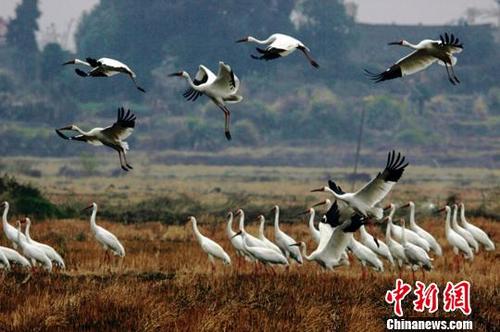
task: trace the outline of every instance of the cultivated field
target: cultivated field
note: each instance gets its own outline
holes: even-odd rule
[[[386,318],[392,314],[392,307],[384,302],[385,292],[393,287],[397,272],[371,273],[362,280],[360,266],[356,261],[333,272],[325,272],[314,263],[291,267],[289,271],[276,267],[276,274],[257,271],[248,263],[239,264],[225,234],[225,212],[241,207],[247,210],[248,231],[256,235],[256,213],[264,213],[269,221],[267,235],[273,239],[270,210],[274,203],[282,205],[283,223],[283,229],[297,239],[306,241],[312,247],[305,220],[294,217],[298,211],[324,197],[309,193],[310,189],[323,185],[329,175],[343,177],[349,170],[339,169],[178,166],[157,165],[144,167],[139,164],[133,172],[125,177],[104,176],[75,178],[58,176],[57,172],[62,165],[71,164],[68,160],[32,160],[42,172],[42,177],[17,176],[17,178],[37,185],[56,203],[70,202],[83,209],[90,201],[97,201],[103,210],[109,208],[127,210],[129,204],[136,204],[157,197],[175,197],[182,195],[185,201],[198,201],[202,212],[179,206],[179,215],[197,215],[201,232],[222,244],[233,260],[233,267],[218,266],[213,274],[207,258],[196,242],[188,225],[182,225],[185,219],[138,223],[131,219],[128,224],[106,221],[98,215],[97,222],[114,232],[125,246],[126,256],[121,263],[116,258],[111,265],[105,265],[103,251],[92,238],[86,212],[78,219],[35,221],[31,232],[35,239],[52,244],[66,260],[67,270],[49,275],[37,273],[24,283],[27,274],[20,272],[4,274],[0,294],[0,331],[68,331],[80,329],[95,331],[248,330],[300,330],[379,331],[384,330]],[[469,211],[485,211],[493,216],[498,215],[498,170],[454,169],[444,171],[428,168],[412,167],[389,198],[400,203],[412,198],[422,207],[417,213],[417,222],[437,236],[445,251],[445,256],[434,261],[435,270],[426,275],[426,282],[434,281],[443,289],[446,281],[471,280],[472,316],[476,330],[491,331],[496,329],[500,320],[498,251],[478,254],[474,261],[457,273],[453,266],[453,255],[444,238],[444,216],[432,216],[426,204],[442,204],[450,195],[466,201]],[[500,225],[495,218],[471,217],[470,221],[484,228],[497,243],[500,236]],[[404,301],[405,317],[419,316],[412,309],[411,298]],[[412,284],[411,273],[405,271],[402,278]],[[451,317],[440,309],[433,317]],[[469,319],[458,312],[451,316],[457,319]],[[382,229],[374,229],[383,240]],[[372,175],[377,170],[362,170]],[[9,245],[3,236],[0,244]],[[14,210],[9,222],[16,220]],[[398,215],[405,216],[406,212],[399,211]]]

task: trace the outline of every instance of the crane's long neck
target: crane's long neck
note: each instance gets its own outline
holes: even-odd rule
[[[415,49],[419,49],[418,45],[414,44],[411,43],[405,40],[402,42],[402,46],[405,46],[409,48]]]
[[[262,45],[266,45],[274,41],[275,39],[275,38],[271,36],[264,40],[260,40],[251,36],[248,37],[248,42],[253,42]]]
[[[244,233],[245,232],[244,225],[244,218],[245,220],[244,212],[242,212],[240,213],[239,226],[239,230]]]
[[[197,226],[197,222],[195,218],[193,218],[191,219],[193,230],[193,231],[195,235],[199,242],[200,240],[201,242],[202,236]]]
[[[233,218],[234,217],[230,216],[227,222],[226,232],[229,238],[231,238],[236,234],[233,230],[232,228]]]
[[[17,238],[17,242],[23,249],[24,247],[24,243],[21,238],[21,234],[22,230],[21,227],[21,223],[18,222],[18,227]]]
[[[317,232],[317,230],[314,225],[315,212],[313,209],[310,214],[309,223],[308,222],[309,228],[311,233],[313,233]]]
[[[28,243],[31,243],[32,241],[31,237],[30,236],[30,231],[31,223],[30,219],[26,219],[26,222],[25,235]]]
[[[460,216],[462,224],[465,226],[469,223],[468,222],[465,217],[465,208],[463,204],[462,203],[460,210]]]
[[[6,227],[8,227],[9,223],[8,225],[7,217],[9,209],[9,205],[6,204],[4,208],[2,219],[3,228],[6,229]]]
[[[451,209],[447,207],[446,212],[445,229],[447,234],[448,234],[451,228],[450,222],[451,214]]]
[[[280,231],[279,224],[279,208],[276,208],[274,219],[274,225],[275,233]]]
[[[264,239],[265,237],[264,229],[265,223],[265,219],[262,218],[260,221],[259,230],[259,237],[260,239]]]
[[[363,224],[361,227],[360,225],[360,229],[359,227],[361,237],[364,238],[369,236],[369,234],[366,230],[365,226]]]
[[[306,260],[311,261],[312,259],[312,253],[311,255],[307,255],[307,246],[305,242],[301,242],[301,247],[302,255]]]
[[[92,212],[90,219],[90,222],[91,230],[95,233],[97,227],[96,222],[96,220],[97,206],[94,206]]]
[[[396,206],[393,204],[391,204],[389,216],[389,218],[393,218],[396,210]]]
[[[75,125],[73,125],[73,130],[74,130],[85,136],[86,135],[90,134],[89,133],[83,130],[77,126]]]
[[[88,62],[78,59],[76,59],[74,60],[75,64],[78,64],[87,66],[91,67],[91,66]]]
[[[392,223],[392,219],[390,218],[389,218],[387,223],[386,232],[386,241],[388,242],[392,239],[391,234]]]
[[[410,222],[410,226],[414,227],[416,226],[415,217],[415,207],[412,203],[412,205],[410,205],[410,216],[409,220]]]
[[[326,186],[325,190],[330,193],[337,199],[344,201],[344,197],[343,196],[338,194],[333,190],[327,187]]]
[[[403,219],[402,224],[402,245],[405,245],[407,243],[406,240],[406,231],[405,222]]]
[[[182,75],[187,81],[190,86],[194,89],[198,88],[197,87],[194,83],[189,73],[188,73],[184,71],[183,71]]]
[[[458,224],[457,226],[457,209],[458,211],[457,207],[454,207],[453,211],[452,224],[453,227],[457,228]]]

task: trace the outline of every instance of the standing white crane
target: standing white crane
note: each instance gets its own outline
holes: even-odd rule
[[[356,258],[359,260],[362,265],[362,272],[363,278],[365,275],[365,267],[367,266],[371,267],[375,271],[380,272],[384,272],[383,263],[374,252],[364,245],[358,241],[353,237],[352,237],[348,245],[348,247]]]
[[[398,242],[392,238],[391,234],[393,225],[392,220],[392,216],[388,216],[383,220],[387,220],[387,225],[385,237],[386,242],[390,252],[393,258],[397,261],[399,269],[400,277],[401,275],[401,269],[403,265],[408,263],[407,257],[406,257],[403,246]]]
[[[406,235],[407,241],[412,243],[422,248],[429,253],[430,247],[429,243],[425,239],[421,237],[415,232],[409,229],[406,229]],[[398,225],[392,224],[391,231],[392,229],[392,234],[397,241],[402,242],[402,227]],[[389,216],[392,218],[394,215],[396,207],[393,203],[391,203],[383,209],[385,210],[383,211],[390,210]]]
[[[283,255],[287,258],[291,258],[299,264],[303,264],[303,260],[299,248],[295,246],[290,246],[297,243],[294,239],[280,229],[279,224],[279,216],[280,212],[279,208],[276,204],[272,210],[275,214],[274,219],[274,231],[275,241],[277,245],[281,250]]]
[[[468,222],[465,216],[465,210],[464,203],[460,203],[461,213],[460,215],[461,219],[462,225],[465,229],[469,231],[476,240],[483,245],[486,251],[494,251],[495,249],[495,245],[493,242],[483,230],[476,226]]]
[[[90,219],[90,225],[91,231],[99,244],[104,248],[106,257],[108,260],[108,250],[112,252],[115,256],[124,257],[125,255],[125,251],[123,246],[114,234],[102,227],[96,224],[96,215],[98,206],[94,201],[91,205],[83,210],[87,210],[92,209],[92,213]]]
[[[248,245],[248,246],[253,247],[267,247],[264,241],[250,234],[245,230],[244,225],[245,215],[243,210],[242,209],[238,209],[235,214],[235,217],[239,216],[240,217],[239,222],[239,230],[247,235],[245,238]]]
[[[361,240],[360,242],[371,250],[378,255],[384,258],[390,262],[394,267],[394,261],[390,251],[388,247],[385,243],[380,240],[376,238],[371,234],[370,235],[363,224],[360,229]]]
[[[2,224],[4,232],[8,240],[11,242],[14,249],[17,249],[19,245],[18,236],[18,230],[13,226],[8,223],[7,217],[9,209],[9,204],[6,200],[2,204],[3,209],[4,207],[2,218]],[[22,240],[26,240],[25,235],[20,233],[20,237]]]
[[[422,271],[423,278],[425,279],[425,274],[424,270],[430,271],[433,267],[431,258],[428,255],[425,250],[418,246],[411,243],[406,240],[406,234],[405,220],[401,218],[402,228],[402,240],[401,245],[403,246],[405,255],[407,259],[411,266],[413,275],[413,279],[415,279],[414,270],[415,272],[416,267],[421,267]]]
[[[82,77],[110,77],[122,73],[128,75],[131,79],[138,90],[142,92],[146,92],[143,88],[137,85],[136,78],[136,74],[125,64],[117,60],[109,58],[104,57],[96,60],[96,59],[88,57],[85,61],[78,59],[74,59],[66,62],[62,65],[67,65],[71,64],[82,65],[87,66],[92,68],[89,72],[85,72],[77,68],[76,67],[75,71],[78,75]]]
[[[410,208],[410,216],[409,220],[410,228],[413,231],[422,238],[426,240],[429,245],[431,250],[438,256],[442,256],[442,248],[434,237],[428,232],[418,225],[416,224],[415,219],[415,203],[411,201],[406,204],[400,207],[403,208]]]
[[[266,247],[279,253],[282,254],[281,249],[275,244],[266,237],[264,232],[265,224],[266,221],[264,216],[259,214],[258,219],[259,223],[259,234],[258,238],[264,243]]]
[[[31,266],[30,262],[23,256],[15,250],[7,247],[0,246],[0,251],[8,260],[11,265],[15,264],[19,265],[24,268],[30,268]]]
[[[18,244],[23,254],[26,258],[30,259],[33,267],[38,263],[40,263],[46,271],[51,272],[53,267],[50,259],[43,250],[36,246],[28,243],[27,241],[22,239],[20,235],[22,234],[21,227],[21,221],[17,220],[18,232]]]
[[[227,140],[231,140],[230,125],[230,119],[231,113],[225,104],[228,103],[238,103],[242,101],[243,97],[237,94],[240,86],[240,80],[234,73],[230,66],[222,62],[219,62],[219,70],[217,76],[204,65],[200,65],[194,80],[190,76],[186,71],[182,71],[170,74],[169,76],[179,76],[185,78],[190,86],[182,95],[189,101],[195,101],[199,96],[204,95],[208,97],[223,111],[225,119],[225,135]]]
[[[31,244],[39,248],[46,254],[49,259],[57,264],[60,268],[65,269],[65,265],[64,261],[54,248],[46,244],[41,243],[32,239],[31,240],[30,232],[31,222],[30,218],[24,218],[23,220],[26,224],[25,230],[25,234],[27,243]]]
[[[240,237],[235,237],[236,232],[232,229],[233,217],[233,213],[229,212],[227,216],[227,219],[226,234],[231,243],[235,249],[238,256],[245,256],[244,250],[243,247],[242,238]]]
[[[197,222],[195,217],[191,216],[187,219],[191,222],[194,234],[203,251],[207,254],[213,270],[215,269],[215,258],[220,260],[226,265],[231,265],[231,260],[229,256],[219,244],[205,236],[201,234],[197,226]]]
[[[104,145],[113,149],[118,152],[121,167],[125,172],[133,168],[127,161],[126,154],[129,149],[129,144],[124,140],[131,135],[134,129],[136,116],[128,110],[126,113],[123,107],[118,109],[116,122],[112,125],[104,128],[97,127],[92,129],[88,132],[84,131],[74,124],[62,128],[56,129],[56,133],[62,138],[68,140],[73,140],[85,142],[97,146]],[[76,131],[80,134],[71,137],[65,136],[61,131],[64,130],[71,130]]]
[[[471,261],[473,260],[474,256],[472,249],[469,246],[466,240],[451,227],[451,208],[447,205],[438,211],[439,212],[447,211],[446,212],[445,229],[446,237],[449,243],[452,247],[457,258],[460,252],[464,253],[464,258]],[[459,270],[459,263],[460,262],[456,261],[457,266],[457,270]]]
[[[315,212],[314,208],[309,208],[308,210],[299,214],[299,215],[308,214],[309,214],[309,218],[308,225],[309,232],[312,238],[317,245],[320,243],[320,230],[316,228],[314,224]]]
[[[473,249],[475,253],[478,253],[479,249],[479,245],[478,243],[469,231],[459,225],[457,220],[458,208],[457,204],[453,204],[452,226],[452,228],[466,240],[469,246]]]
[[[458,39],[452,34],[449,36],[446,32],[444,36],[440,36],[440,40],[433,40],[427,39],[423,40],[416,45],[404,40],[389,43],[389,45],[401,45],[415,50],[413,52],[397,61],[396,63],[383,72],[378,74],[369,71],[365,69],[365,73],[373,80],[377,83],[383,81],[398,78],[416,73],[425,69],[437,61],[441,65],[445,66],[449,81],[454,85],[460,82],[456,76],[453,68],[457,62],[457,58],[453,54],[462,52],[463,46]]]
[[[314,68],[319,68],[318,63],[314,60],[310,54],[310,49],[297,39],[287,35],[279,33],[275,33],[264,40],[260,40],[250,36],[245,37],[236,41],[237,43],[248,42],[256,43],[262,45],[266,45],[266,49],[256,48],[256,49],[261,55],[259,56],[251,55],[252,59],[263,60],[272,60],[277,58],[284,57],[292,53],[296,50],[300,50],[305,55],[307,59]]]
[[[394,150],[388,154],[386,166],[384,170],[368,183],[355,193],[346,193],[337,185],[333,181],[329,181],[329,187],[325,187],[312,190],[312,192],[322,191],[331,193],[336,199],[342,201],[355,212],[359,213],[366,217],[373,217],[379,220],[383,218],[383,209],[374,206],[381,201],[389,192],[401,177],[405,169],[408,165],[405,161],[405,157],[398,153],[397,158]]]
[[[270,266],[275,265],[288,265],[288,261],[286,257],[282,253],[266,247],[261,247],[249,246],[247,241],[248,237],[248,233],[240,231],[234,236],[242,235],[243,243],[244,247],[247,252],[256,260],[264,264],[265,266],[270,265]]]

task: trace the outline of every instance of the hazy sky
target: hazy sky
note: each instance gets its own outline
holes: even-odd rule
[[[355,2],[358,6],[357,20],[360,22],[375,23],[420,24],[428,25],[449,23],[464,15],[467,8],[472,7],[483,9],[497,10],[495,0],[346,0],[346,2]],[[39,0],[42,15],[39,21],[40,31],[45,33],[53,23],[61,41],[69,48],[74,48],[73,35],[76,23],[82,12],[90,9],[100,0]],[[13,17],[16,5],[22,0],[0,0],[0,17]],[[43,43],[47,39],[51,39],[50,34],[41,33],[38,40]],[[68,38],[63,37],[70,30]],[[492,22],[491,18],[487,21]]]

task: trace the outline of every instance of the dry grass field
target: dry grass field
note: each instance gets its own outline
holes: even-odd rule
[[[222,244],[234,261],[231,267],[218,266],[213,274],[207,258],[196,242],[189,226],[167,225],[185,220],[166,220],[128,224],[105,221],[97,215],[97,222],[115,233],[125,246],[127,256],[121,261],[117,259],[105,265],[103,252],[90,233],[88,214],[83,213],[79,219],[34,221],[32,234],[35,239],[53,245],[64,257],[68,269],[50,274],[36,273],[24,284],[27,272],[3,273],[0,294],[0,331],[219,331],[223,330],[350,331],[381,331],[385,329],[385,319],[392,315],[392,307],[384,302],[385,291],[392,289],[398,273],[387,268],[385,273],[370,273],[363,280],[359,263],[353,260],[350,266],[326,272],[314,263],[307,262],[302,266],[292,266],[289,271],[276,267],[276,273],[257,271],[248,263],[239,264],[225,234],[225,213],[211,214],[184,211],[197,216],[202,233]],[[57,175],[61,166],[73,163],[67,160],[28,160],[43,173],[37,178],[14,173],[19,180],[37,185],[54,202],[71,202],[82,208],[92,201],[98,202],[102,210],[111,205],[118,209],[127,209],[127,205],[156,197],[183,195],[206,206],[216,206],[224,210],[248,207],[248,231],[256,235],[256,210],[271,218],[269,210],[274,203],[282,206],[282,221],[295,223],[282,225],[283,229],[297,239],[306,241],[309,249],[313,247],[305,221],[293,217],[296,211],[320,200],[322,196],[309,193],[310,189],[323,185],[328,176],[342,176],[348,173],[347,169],[243,167],[136,165],[136,169],[125,177],[98,176],[74,178]],[[480,207],[497,216],[500,210],[498,199],[500,170],[456,169],[444,170],[422,167],[412,167],[388,199],[401,203],[411,198],[420,206],[429,203],[443,203],[451,194],[463,199],[471,210]],[[417,213],[417,222],[437,236],[445,251],[445,256],[434,260],[435,269],[426,276],[426,282],[434,281],[443,289],[446,281],[471,280],[472,319],[477,331],[492,331],[498,328],[500,295],[498,251],[478,254],[474,261],[457,273],[453,267],[453,255],[444,237],[444,216],[432,216],[422,208]],[[500,225],[496,219],[468,218],[486,230],[497,243],[500,237]],[[460,313],[446,314],[441,309],[435,314],[419,314],[413,311],[410,298],[404,302],[405,317],[429,316],[469,319]],[[405,271],[402,278],[412,284],[411,273]],[[273,239],[270,222],[267,229],[268,237]],[[4,165],[15,164],[16,160],[4,160]],[[0,245],[9,245],[2,235]],[[372,175],[376,170],[362,170]],[[13,215],[9,217],[11,224],[17,216]],[[375,229],[382,239],[382,229]]]
[[[277,267],[275,275],[269,272],[257,271],[248,263],[237,264],[235,255],[224,233],[224,218],[199,224],[202,232],[220,242],[233,258],[233,267],[218,265],[214,274],[211,270],[206,255],[201,251],[188,226],[165,226],[159,223],[146,223],[138,225],[123,225],[99,221],[121,239],[128,254],[120,263],[116,258],[112,265],[104,265],[103,253],[90,234],[88,220],[65,220],[41,222],[34,225],[33,231],[38,239],[52,244],[63,254],[68,267],[66,271],[56,272],[49,275],[39,272],[24,284],[25,272],[4,274],[0,294],[0,331],[68,331],[80,329],[95,331],[158,331],[187,330],[191,331],[250,330],[297,330],[382,331],[393,309],[383,301],[385,292],[393,287],[397,272],[369,273],[368,278],[362,279],[360,265],[354,261],[351,266],[327,272],[314,263],[291,267],[289,272]],[[434,260],[435,270],[426,276],[426,281],[435,281],[442,289],[446,281],[470,280],[472,284],[471,297],[475,330],[492,331],[500,319],[499,302],[498,252],[480,253],[473,262],[457,274],[452,265],[452,252],[445,243],[442,218],[424,220],[423,226],[439,235],[439,240],[445,247],[445,257]],[[290,234],[311,244],[307,229],[304,224],[282,226]],[[496,223],[482,219],[473,221],[482,226],[497,240],[500,235],[500,226]],[[404,306],[407,316],[417,316],[407,299]],[[412,283],[411,273],[407,272],[402,274],[405,281]],[[253,222],[248,231],[255,233],[256,227]],[[466,319],[460,312],[451,317]],[[444,316],[440,309],[433,317]],[[272,238],[272,227],[268,227],[268,235]]]

